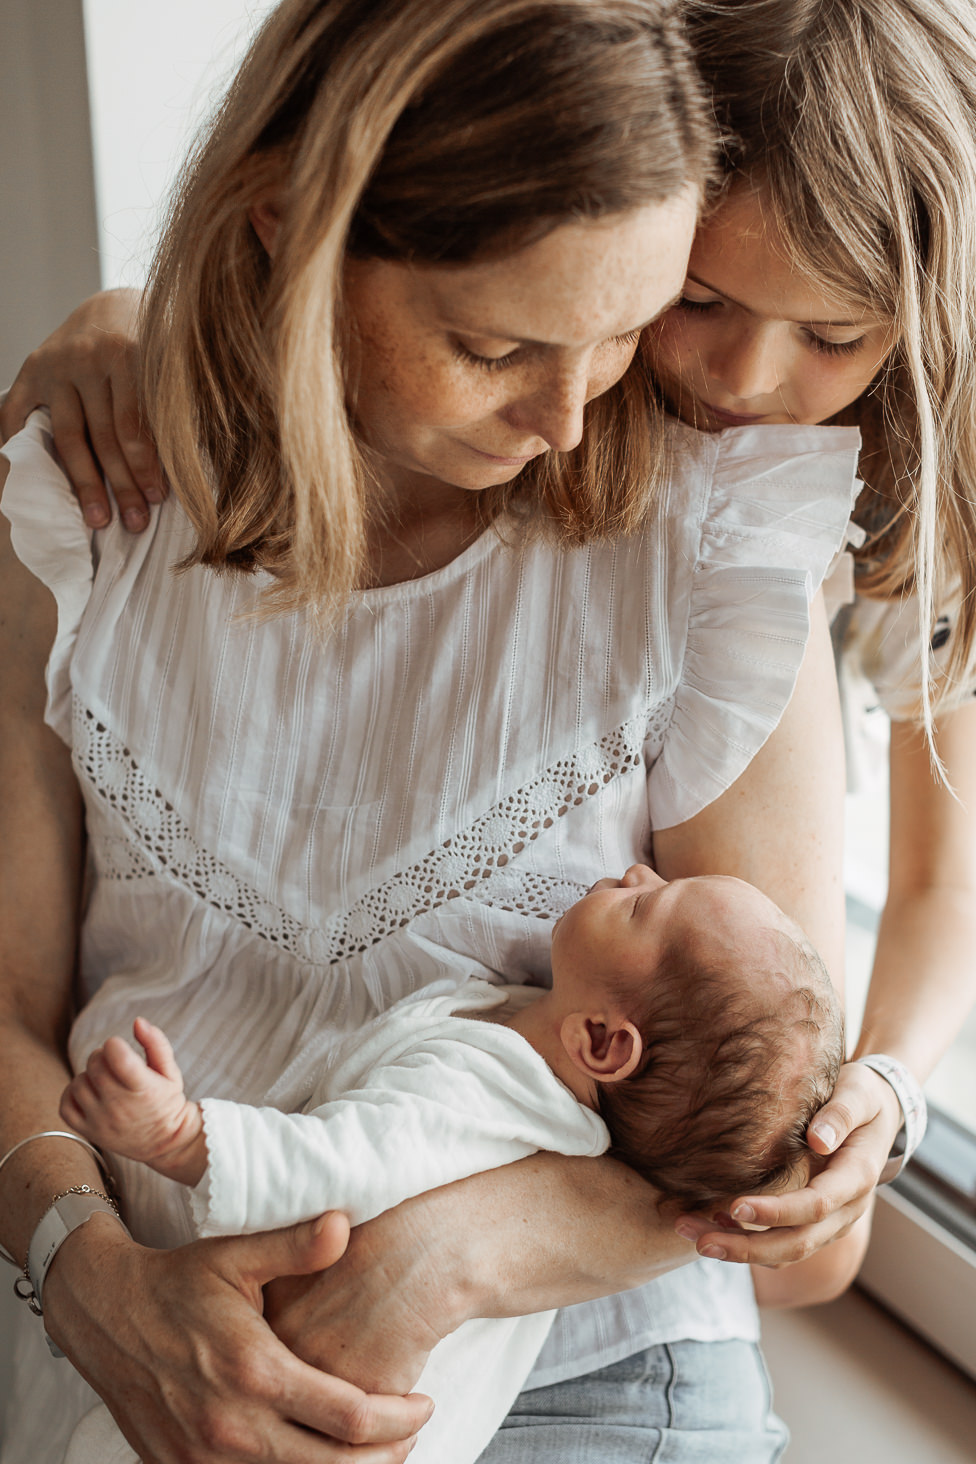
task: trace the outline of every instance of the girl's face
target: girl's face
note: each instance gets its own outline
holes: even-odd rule
[[[681,300],[655,324],[648,336],[654,369],[673,410],[690,424],[707,431],[756,423],[820,423],[855,401],[870,385],[894,345],[891,329],[883,319],[839,302],[792,271],[774,225],[763,216],[762,197],[744,184],[734,189],[697,231]]]
[[[691,188],[674,199],[607,219],[562,225],[540,240],[505,257],[457,266],[413,266],[399,262],[351,260],[346,267],[345,301],[350,343],[349,389],[355,423],[390,486],[430,479],[475,493],[514,478],[530,460],[549,450],[570,451],[581,439],[584,405],[618,381],[631,361],[641,329],[679,296],[696,219],[697,195]]]

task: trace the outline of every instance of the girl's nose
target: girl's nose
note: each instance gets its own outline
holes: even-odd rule
[[[774,395],[779,389],[780,379],[776,344],[763,329],[731,332],[720,347],[713,352],[708,362],[709,373],[725,394],[736,402],[744,404],[754,399]],[[724,406],[725,402],[714,402],[715,406]]]

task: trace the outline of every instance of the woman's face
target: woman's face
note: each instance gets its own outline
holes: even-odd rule
[[[761,196],[744,184],[733,190],[696,233],[681,300],[656,323],[648,337],[655,372],[673,409],[684,421],[708,431],[754,423],[821,423],[857,399],[868,388],[892,348],[892,333],[885,320],[839,302],[792,271],[774,226],[764,216]]]
[[[608,219],[561,225],[540,240],[505,257],[457,266],[417,266],[373,260],[351,260],[346,267],[345,301],[350,332],[350,395],[356,427],[392,485],[420,477],[476,492],[513,479],[530,460],[549,450],[570,451],[581,438],[584,405],[620,379],[632,359],[640,330],[676,298],[682,286],[696,217],[697,195],[691,188],[672,200]]]

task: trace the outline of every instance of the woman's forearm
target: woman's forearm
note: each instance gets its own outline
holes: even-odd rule
[[[416,1197],[353,1231],[346,1256],[313,1284],[285,1279],[268,1288],[265,1312],[277,1332],[298,1355],[369,1390],[403,1391],[414,1386],[429,1351],[442,1337],[473,1316],[514,1316],[582,1302],[634,1287],[696,1258],[693,1246],[674,1232],[672,1221],[659,1214],[655,1192],[626,1167],[609,1158],[571,1158],[543,1153]]]
[[[4,670],[4,693],[0,703],[0,1057],[5,1080],[0,1091],[0,1155],[32,1133],[65,1128],[58,1114],[58,1101],[68,1074],[63,1052],[75,960],[77,911],[82,842],[80,801],[67,749],[43,723],[45,699],[44,669],[55,631],[54,601],[13,555],[7,522],[0,515],[0,657]],[[24,1256],[34,1227],[55,1194],[79,1183],[99,1185],[98,1168],[80,1144],[49,1138],[30,1143],[11,1157],[0,1173],[0,1240],[17,1259]]]

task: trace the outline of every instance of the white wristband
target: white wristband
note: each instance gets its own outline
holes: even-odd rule
[[[886,1054],[869,1054],[856,1060],[875,1071],[887,1081],[895,1093],[901,1109],[904,1122],[879,1179],[880,1184],[890,1183],[898,1175],[916,1151],[924,1136],[927,1123],[927,1105],[921,1086],[907,1067],[897,1059]]]
[[[47,1275],[55,1256],[68,1235],[82,1226],[97,1213],[110,1213],[128,1234],[113,1200],[83,1184],[55,1197],[35,1229],[29,1244],[25,1276],[19,1279],[14,1288],[19,1297],[27,1301],[30,1308],[37,1316],[43,1317],[42,1297]],[[47,1343],[53,1357],[64,1356],[48,1336]]]

